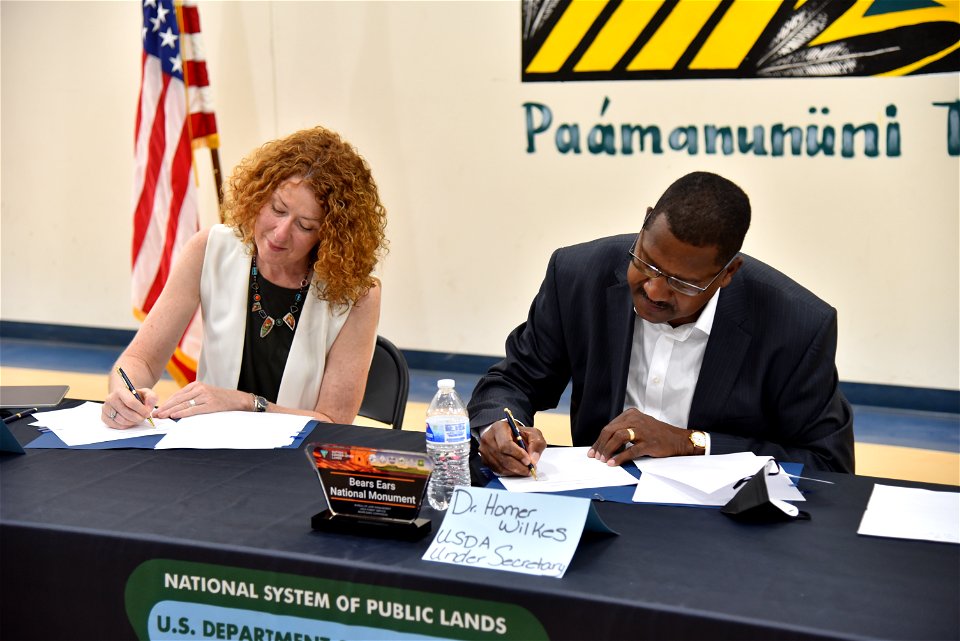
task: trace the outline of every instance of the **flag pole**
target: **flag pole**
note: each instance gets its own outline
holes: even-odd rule
[[[218,149],[212,146],[210,149],[213,172],[219,208],[218,207],[220,223],[225,223],[222,209],[223,201],[222,180],[222,176]]]

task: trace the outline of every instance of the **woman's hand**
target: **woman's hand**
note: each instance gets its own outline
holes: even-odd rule
[[[153,413],[156,418],[171,418],[176,419],[208,413],[224,411],[252,411],[254,406],[251,394],[237,390],[214,387],[200,382],[194,382],[187,385],[172,395]]]
[[[147,418],[151,416],[152,409],[158,400],[157,394],[150,388],[141,388],[136,391],[144,400],[143,404],[127,388],[117,388],[109,393],[103,404],[101,418],[104,424],[113,429],[126,429],[139,426],[145,422]]]

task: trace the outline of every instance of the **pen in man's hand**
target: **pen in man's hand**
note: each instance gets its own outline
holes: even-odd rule
[[[504,408],[505,416],[514,438],[520,447],[525,451],[529,453],[521,433],[509,408]],[[537,480],[537,475],[535,466],[531,463],[527,466],[535,480]]]
[[[128,377],[122,369],[118,366],[117,371],[122,378],[126,386],[129,390],[141,404],[145,404],[143,399],[136,390],[132,383]],[[151,426],[156,427],[151,417],[149,415],[146,420],[149,422]]]
[[[7,424],[19,419],[29,414],[36,412],[39,408],[35,407],[33,408],[27,409],[12,415],[3,419],[3,423]]]

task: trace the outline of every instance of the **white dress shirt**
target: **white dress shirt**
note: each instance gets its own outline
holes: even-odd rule
[[[687,428],[692,401],[715,315],[720,288],[707,303],[696,321],[675,328],[666,323],[653,324],[636,315],[624,408],[635,408],[656,419],[680,428]],[[710,454],[710,440],[708,432],[706,454]]]

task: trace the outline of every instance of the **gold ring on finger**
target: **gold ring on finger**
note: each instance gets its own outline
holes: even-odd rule
[[[632,442],[633,441],[635,440],[635,433],[633,429],[634,428],[627,428],[628,436],[628,440]]]

